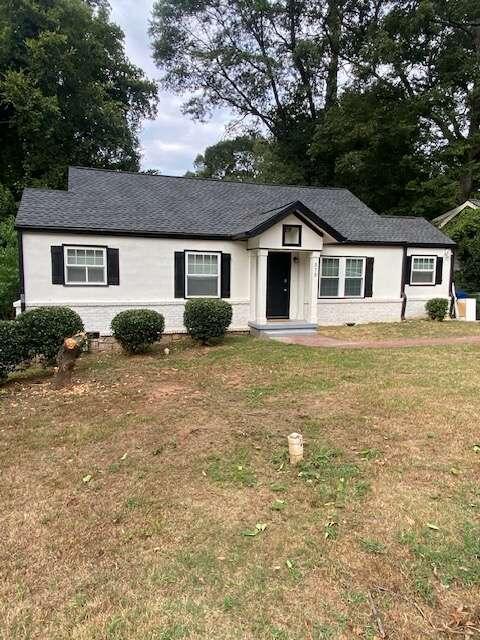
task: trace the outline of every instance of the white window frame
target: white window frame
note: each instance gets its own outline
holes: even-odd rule
[[[96,286],[107,286],[107,248],[102,246],[74,245],[64,245],[64,279],[65,285],[72,286],[87,286],[91,287]],[[101,265],[78,265],[68,264],[68,249],[74,249],[102,251],[103,255],[103,267],[104,277],[102,282],[88,282],[88,266],[98,267]],[[71,281],[68,278],[68,266],[72,267],[76,267],[80,268],[85,267],[86,274],[86,278],[85,282]]]
[[[221,290],[221,252],[193,250],[185,251],[185,291],[185,298],[220,298]],[[217,284],[217,295],[188,295],[188,278],[203,277],[210,275],[208,274],[188,274],[188,259],[189,255],[199,255],[210,256],[214,255],[217,256],[218,263]]]
[[[366,257],[362,256],[341,256],[325,255],[320,258],[318,288],[318,299],[328,299],[349,298],[357,299],[365,297],[365,287],[366,265]],[[335,259],[339,261],[338,281],[339,279],[338,288],[338,292],[337,296],[326,295],[326,296],[320,294],[322,275],[322,262],[324,258],[331,259]],[[361,260],[362,262],[362,283],[360,295],[345,295],[346,265],[348,259]],[[325,279],[329,279],[327,275]]]
[[[437,256],[427,255],[411,255],[411,263],[410,278],[409,282],[410,286],[428,286],[435,285],[436,283]],[[425,282],[413,282],[413,272],[416,271],[416,272],[429,273],[431,270],[419,269],[414,269],[415,259],[426,259],[433,260],[432,278],[431,281]]]

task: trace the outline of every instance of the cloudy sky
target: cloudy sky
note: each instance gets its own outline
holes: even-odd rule
[[[142,169],[154,168],[167,175],[183,175],[187,170],[192,168],[196,155],[204,150],[206,146],[213,144],[225,136],[225,126],[229,120],[228,113],[217,113],[214,118],[206,123],[195,122],[181,113],[182,98],[161,91],[158,112],[155,121],[146,121],[143,126],[142,137]],[[131,61],[142,68],[150,79],[158,79],[159,73],[152,60],[148,31],[153,0],[110,0],[112,20],[122,28],[125,34],[126,52]]]

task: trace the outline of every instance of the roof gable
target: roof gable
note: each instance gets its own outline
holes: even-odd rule
[[[251,229],[247,230],[243,233],[238,235],[238,239],[254,237],[259,235],[291,214],[295,215],[310,228],[319,235],[323,237],[322,229],[339,242],[348,239],[340,233],[317,215],[299,200],[278,208],[266,213],[271,215]]]

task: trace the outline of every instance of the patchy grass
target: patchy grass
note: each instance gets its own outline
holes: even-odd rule
[[[413,338],[480,335],[480,322],[466,322],[451,320],[446,320],[442,322],[426,320],[408,320],[403,322],[358,324],[354,326],[321,326],[318,332],[325,336],[341,340],[350,340],[354,341],[363,340],[367,341],[374,340],[385,340],[403,338]]]
[[[480,444],[478,435],[480,347],[464,345],[388,350],[315,349],[233,336],[213,348],[192,347],[188,341],[178,344],[167,358],[155,351],[144,356],[88,355],[79,362],[73,389],[54,392],[44,374],[25,372],[0,389],[0,450],[2,538],[0,549],[0,639],[145,640],[208,639],[269,640],[372,639],[380,637],[372,603],[380,614],[389,639],[476,637],[480,632],[479,466]],[[305,437],[305,460],[293,469],[288,462],[286,434],[300,430]],[[478,325],[403,323],[415,329],[461,327],[470,330]],[[372,325],[335,330],[371,330]]]

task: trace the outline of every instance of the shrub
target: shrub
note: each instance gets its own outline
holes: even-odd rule
[[[184,323],[187,330],[191,337],[202,342],[202,344],[207,344],[210,339],[224,336],[226,331],[232,320],[232,306],[226,301],[219,299],[198,298],[186,301],[184,315]]]
[[[447,299],[441,298],[433,298],[428,301],[425,306],[428,315],[430,319],[434,320],[443,321],[447,314],[449,301]]]
[[[12,372],[19,363],[23,360],[24,348],[22,342],[22,335],[19,324],[16,320],[0,320],[0,381],[4,380],[10,372]]]
[[[147,309],[132,309],[121,312],[115,316],[111,323],[112,333],[127,353],[141,353],[146,351],[150,345],[160,339],[164,329],[164,317],[156,311]]]
[[[49,364],[53,362],[64,339],[84,330],[83,322],[78,314],[68,307],[40,307],[21,314],[17,320],[21,330],[25,358],[31,358],[37,356],[43,356]]]

